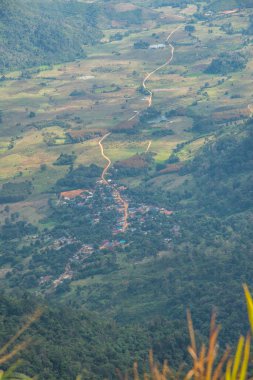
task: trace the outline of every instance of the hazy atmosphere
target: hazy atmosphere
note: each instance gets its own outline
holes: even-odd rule
[[[247,0],[90,0],[0,0],[0,380],[250,380],[253,375],[253,358],[250,341],[253,328],[253,155],[253,0]]]

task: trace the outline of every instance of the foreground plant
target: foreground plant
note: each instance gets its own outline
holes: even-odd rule
[[[134,364],[133,371],[133,380],[229,380],[250,380],[248,370],[250,359],[251,337],[249,333],[246,337],[240,336],[234,356],[231,355],[231,351],[228,346],[221,355],[218,355],[218,339],[220,328],[216,323],[216,316],[214,313],[211,319],[209,341],[208,345],[202,344],[199,350],[196,343],[195,332],[190,312],[187,310],[187,317],[190,340],[190,344],[188,351],[192,359],[192,367],[186,374],[182,375],[182,369],[175,371],[170,367],[167,361],[161,366],[155,362],[152,351],[149,354],[149,371],[140,376],[137,363]],[[30,326],[35,321],[41,316],[41,310],[36,310],[36,312],[30,317],[26,323],[0,350],[0,365],[5,363],[27,347],[30,342],[29,339],[20,343],[16,343],[19,338]],[[18,362],[6,371],[0,370],[0,380],[34,380],[38,378],[31,378],[16,372],[17,367],[21,364]],[[247,306],[248,316],[252,334],[253,334],[253,300],[247,286],[243,285]],[[118,376],[120,380],[130,380],[127,374],[123,375],[118,371]],[[75,380],[83,380],[80,374]],[[14,345],[10,351],[9,348]]]
[[[165,361],[162,367],[155,363],[151,351],[149,355],[149,371],[140,376],[137,363],[134,364],[133,373],[133,380],[192,380],[245,380],[249,379],[248,369],[250,359],[251,337],[249,333],[246,337],[241,336],[238,341],[237,348],[233,357],[229,346],[218,358],[218,339],[220,328],[216,323],[216,315],[213,313],[210,326],[210,333],[208,346],[202,344],[199,351],[197,348],[194,329],[190,312],[188,310],[187,315],[188,326],[190,338],[190,345],[188,351],[192,359],[192,367],[186,375],[182,375],[182,370],[175,372]],[[247,306],[249,320],[252,334],[253,332],[253,300],[247,286],[243,285]],[[129,380],[128,375],[123,376],[119,373],[120,380]]]
[[[19,343],[16,342],[20,337],[31,325],[33,323],[39,319],[42,313],[41,309],[37,309],[28,319],[26,323],[22,326],[12,338],[8,340],[6,344],[0,349],[0,365],[4,364],[8,361],[14,358],[17,354],[21,352],[31,343],[31,339],[27,339]],[[0,370],[0,380],[33,380],[36,378],[31,378],[26,376],[22,374],[17,373],[16,370],[20,365],[22,361],[18,361],[13,365],[6,371]]]

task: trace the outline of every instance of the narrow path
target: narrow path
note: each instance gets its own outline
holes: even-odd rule
[[[148,152],[151,146],[152,142],[151,139],[148,144],[148,146],[145,153],[149,153]]]
[[[171,57],[163,64],[148,74],[147,75],[144,79],[142,85],[145,90],[149,93],[148,102],[148,107],[151,107],[153,102],[153,92],[149,89],[148,89],[146,84],[147,82],[151,77],[154,74],[171,63],[174,57],[174,50],[175,50],[174,46],[170,43],[169,45],[171,49]],[[180,25],[172,31],[169,35],[166,40],[168,43],[171,38],[176,32],[178,30],[181,28],[181,25]]]
[[[134,111],[135,114],[131,117],[127,120],[130,121],[137,117],[139,115],[140,111]]]
[[[99,140],[99,144],[101,152],[102,157],[107,161],[107,164],[102,173],[101,178],[104,184],[109,185],[110,185],[106,178],[107,173],[112,163],[110,159],[104,152],[103,142],[110,134],[111,133],[107,133]],[[117,189],[114,189],[115,194],[119,204],[121,204],[123,208],[124,214],[124,221],[122,229],[122,232],[126,232],[126,231],[128,227],[128,222],[129,214],[128,212],[129,206],[128,202],[123,199],[120,193]]]
[[[153,97],[153,92],[147,88],[146,84],[153,74],[154,74],[171,63],[174,57],[174,47],[170,42],[169,44],[171,51],[171,57],[165,63],[154,70],[148,74],[144,79],[142,84],[144,89],[148,91],[149,95],[148,100],[148,107],[152,107]],[[110,185],[106,178],[109,169],[112,164],[110,159],[104,152],[103,142],[111,133],[107,133],[99,140],[99,144],[101,152],[102,157],[108,162],[104,169],[102,173],[101,178],[104,184]],[[115,189],[116,199],[117,197],[118,202],[122,205],[124,213],[124,221],[122,229],[122,233],[126,231],[128,227],[129,211],[128,213],[129,206],[128,202],[123,199],[119,191]],[[172,31],[167,38],[165,42],[168,42],[177,30],[181,28],[181,25],[180,25]],[[134,115],[127,120],[130,121],[137,117],[140,112],[138,111],[134,111]],[[152,141],[149,141],[148,146],[145,153],[147,153],[151,147]]]
[[[122,229],[122,232],[126,232],[126,231],[128,227],[128,221],[129,213],[128,211],[129,207],[129,203],[123,199],[119,191],[117,190],[116,189],[117,196],[119,203],[121,203],[123,207],[124,213],[124,221]]]
[[[106,179],[106,175],[112,163],[109,157],[105,155],[104,151],[104,147],[103,147],[102,143],[110,134],[111,133],[107,133],[99,140],[99,144],[101,152],[102,157],[108,162],[102,173],[101,178],[104,184],[110,185]]]

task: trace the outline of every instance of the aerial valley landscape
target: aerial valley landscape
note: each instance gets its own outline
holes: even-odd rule
[[[120,1],[116,0],[0,0],[0,379],[83,380],[167,380],[244,380],[252,378],[249,331],[253,326],[253,249],[253,3],[249,0],[145,0]]]

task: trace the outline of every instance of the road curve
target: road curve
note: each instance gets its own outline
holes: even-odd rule
[[[134,115],[127,120],[130,121],[134,119],[139,115],[140,111],[134,111]]]
[[[145,153],[149,153],[148,152],[151,146],[152,143],[151,139],[149,142]]]
[[[142,84],[144,89],[148,91],[149,95],[148,100],[148,107],[152,107],[153,97],[153,92],[147,88],[146,84],[150,77],[157,72],[171,63],[174,57],[174,47],[170,42],[169,44],[171,51],[171,57],[165,63],[154,70],[148,74],[144,79]],[[111,133],[107,133],[99,140],[99,144],[101,152],[102,157],[108,162],[104,169],[102,173],[101,178],[104,184],[110,185],[106,178],[109,169],[112,163],[110,159],[104,152],[103,142]],[[122,229],[122,233],[126,231],[128,227],[128,220],[129,214],[128,212],[129,206],[128,202],[124,200],[118,190],[114,190],[118,201],[123,207],[124,213],[124,221]],[[166,41],[168,43],[171,38],[176,32],[176,31],[182,27],[180,25],[172,31],[167,38]],[[135,114],[127,121],[130,121],[137,117],[140,111],[135,111]],[[145,153],[147,153],[151,147],[152,141],[149,141],[148,146]],[[250,106],[249,109],[250,111]]]
[[[112,163],[110,159],[104,152],[103,141],[112,133],[107,133],[99,140],[99,144],[101,152],[102,157],[107,161],[107,164],[104,169],[102,173],[101,178],[104,184],[109,185],[110,185],[106,178],[107,173]],[[123,223],[122,232],[126,232],[126,231],[128,227],[128,222],[129,214],[128,212],[129,206],[128,202],[123,199],[120,193],[117,189],[114,189],[115,194],[118,201],[122,206],[123,207],[124,215],[124,219]]]
[[[145,90],[149,93],[148,100],[148,107],[151,107],[153,102],[153,92],[149,89],[148,89],[146,84],[147,82],[153,74],[154,74],[171,63],[174,57],[174,46],[170,43],[169,45],[171,49],[171,57],[163,64],[151,72],[147,74],[147,75],[144,79],[142,85]],[[181,28],[181,25],[180,25],[172,31],[169,35],[166,40],[166,42],[170,42],[169,41],[174,34]]]
[[[109,184],[107,180],[106,179],[106,175],[111,165],[111,161],[109,157],[105,155],[104,150],[104,146],[103,148],[102,142],[112,133],[107,133],[99,140],[99,144],[101,152],[102,157],[107,161],[107,164],[104,169],[102,173],[101,178],[104,184]]]

